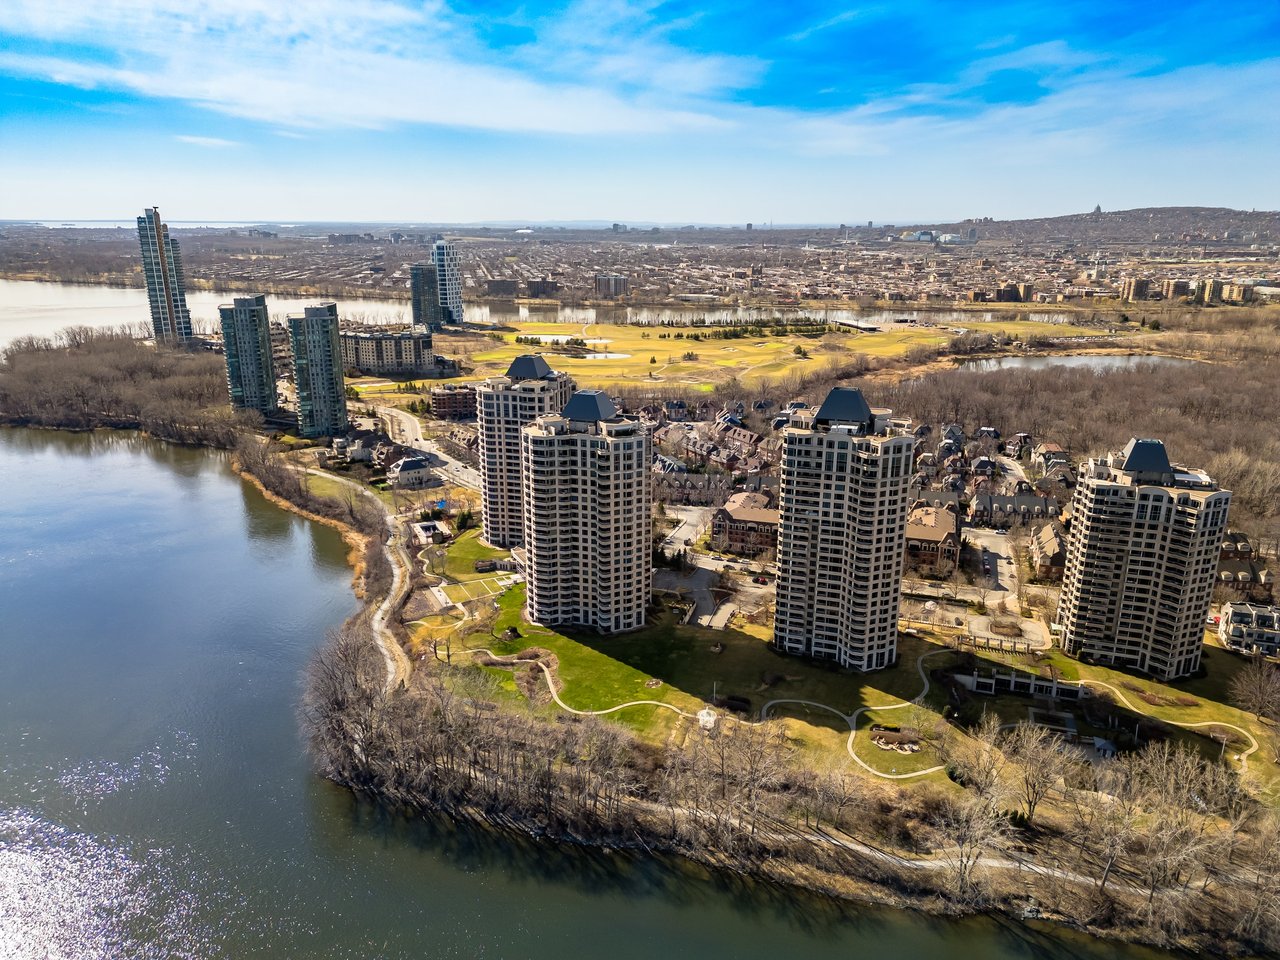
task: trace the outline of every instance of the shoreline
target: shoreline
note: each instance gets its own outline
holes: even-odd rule
[[[357,599],[365,600],[363,581],[365,566],[362,554],[368,543],[368,538],[352,527],[335,519],[311,512],[272,492],[255,476],[242,468],[234,457],[229,457],[228,465],[232,472],[241,479],[251,484],[272,505],[308,520],[336,529],[347,546],[346,562],[353,572],[352,587]]]
[[[502,314],[508,312],[497,308],[509,305],[516,314],[522,307],[537,312],[589,309],[606,314],[630,309],[676,311],[772,311],[779,314],[838,311],[859,314],[900,313],[907,314],[951,313],[974,314],[1068,314],[1073,320],[1090,315],[1117,316],[1133,313],[1164,314],[1192,310],[1232,311],[1257,309],[1260,304],[1216,304],[1211,307],[1161,301],[1124,302],[1118,299],[1080,300],[1055,303],[970,302],[965,300],[945,301],[900,301],[878,300],[866,304],[853,300],[799,300],[794,303],[764,301],[697,303],[675,300],[600,301],[586,296],[577,302],[519,297],[513,299],[480,297],[465,302]],[[188,282],[190,291],[233,294],[251,286],[270,296],[303,299],[311,297],[410,304],[408,292],[352,287],[333,292],[315,292],[315,284],[256,284],[249,280],[225,282],[196,278]],[[46,274],[17,273],[0,270],[0,280],[91,287],[144,290],[144,285],[123,277],[85,278],[61,278]],[[999,316],[989,322],[1000,322],[1007,318]]]
[[[716,873],[748,878],[800,894],[828,897],[846,904],[859,904],[916,912],[927,917],[962,918],[966,916],[1005,918],[1023,924],[1027,919],[1018,903],[1038,900],[1026,874],[1037,875],[1037,869],[1047,869],[1032,861],[990,868],[1001,880],[993,885],[991,901],[980,908],[967,908],[947,900],[927,887],[915,890],[905,884],[905,876],[891,874],[880,879],[801,862],[781,850],[764,852],[753,859],[735,859],[734,855],[714,848],[696,849],[632,828],[629,837],[607,834],[595,839],[566,830],[556,830],[519,815],[500,815],[499,817],[465,803],[454,809],[415,803],[335,778],[327,779],[388,810],[412,817],[436,816],[509,835],[608,855],[613,849],[656,858],[677,858]],[[354,569],[353,580],[360,578],[364,561],[358,555],[371,539],[337,520],[306,510],[267,489],[228,455],[227,465],[237,477],[252,484],[272,506],[338,530],[349,547],[347,559]],[[1082,934],[1100,942],[1125,943],[1170,952],[1208,947],[1202,942],[1161,945],[1143,939],[1134,931],[1089,926],[1072,917],[1041,907],[1034,918],[1056,930]],[[850,835],[845,842],[823,829],[792,828],[794,837],[817,848],[849,854],[867,845]],[[883,870],[896,865],[899,870],[928,875],[943,869],[943,861],[882,852],[883,861],[862,857],[861,860]],[[138,431],[113,428],[69,429],[69,432],[133,432],[149,440],[176,443]],[[355,591],[363,602],[348,623],[357,620],[376,608],[360,590]],[[387,654],[382,639],[376,634],[370,638],[385,656]],[[654,816],[645,801],[634,801],[643,814]],[[388,693],[392,688],[389,664]]]

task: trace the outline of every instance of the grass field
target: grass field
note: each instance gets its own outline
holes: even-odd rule
[[[721,631],[679,626],[669,614],[636,633],[613,637],[563,633],[523,622],[524,586],[517,586],[500,595],[497,621],[464,637],[455,649],[487,647],[499,654],[513,654],[532,646],[546,647],[558,656],[563,701],[581,710],[600,710],[634,700],[661,700],[692,714],[711,699],[712,693],[749,698],[753,712],[774,700],[806,700],[830,706],[847,716],[860,707],[869,708],[859,717],[855,748],[860,759],[878,772],[901,774],[924,770],[939,763],[928,749],[909,756],[872,746],[868,735],[872,724],[932,726],[941,717],[946,695],[935,686],[919,707],[886,708],[918,696],[923,685],[916,663],[926,653],[925,672],[952,663],[962,655],[925,636],[900,636],[898,667],[867,675],[847,673],[776,653],[768,643],[768,629],[748,626]],[[1261,742],[1270,729],[1222,701],[1229,681],[1244,661],[1221,650],[1210,650],[1207,677],[1166,686],[1102,667],[1079,663],[1054,650],[1034,664],[1022,658],[980,653],[980,659],[1030,669],[1052,664],[1063,679],[1097,680],[1115,686],[1141,714],[1178,723],[1227,723],[1249,730]],[[809,763],[819,769],[851,769],[846,750],[848,723],[839,715],[798,702],[772,706],[770,715],[783,721],[791,742]],[[654,742],[667,737],[677,722],[673,713],[646,706],[622,711],[614,717]],[[1025,720],[1033,701],[1022,696],[976,697],[975,706],[996,712],[1005,723]],[[1280,791],[1280,770],[1270,763],[1265,748],[1252,757],[1248,771],[1267,795]],[[1173,729],[1171,736],[1216,759],[1223,748],[1202,730]],[[513,625],[523,634],[513,642],[494,639]],[[508,671],[490,668],[500,681],[515,689]],[[1235,753],[1245,746],[1239,736],[1227,748]],[[1168,700],[1164,706],[1143,701],[1142,695]],[[944,781],[940,771],[921,779]],[[645,686],[656,678],[660,686]]]
[[[475,572],[475,563],[480,560],[490,560],[505,559],[511,556],[509,551],[489,546],[481,540],[479,528],[473,528],[462,533],[447,546],[444,573],[451,580],[462,582],[494,578],[494,573],[483,574]]]
[[[733,339],[658,339],[659,333],[708,333],[708,329],[642,327],[595,323],[586,325],[531,321],[511,324],[513,331],[503,333],[504,343],[483,346],[466,359],[475,369],[470,378],[479,379],[504,372],[514,357],[540,348],[514,342],[517,336],[549,338],[543,350],[555,368],[569,373],[582,385],[608,386],[643,380],[705,390],[734,376],[748,384],[818,368],[856,353],[878,356],[901,356],[914,346],[943,344],[954,335],[948,327],[893,326],[876,333],[839,332],[812,339],[796,335]],[[1015,337],[1047,332],[1060,337],[1097,336],[1107,331],[1075,326],[1053,325],[1031,320],[984,321],[964,321],[964,329],[976,332],[1003,332]],[[591,352],[623,356],[595,359],[555,354],[552,339],[570,336],[585,339]],[[361,396],[379,397],[390,401],[414,399],[412,395],[394,393],[394,387],[372,386],[361,389]],[[440,335],[438,349],[449,356],[449,334]],[[806,359],[795,354],[795,347],[801,346],[811,355]],[[697,360],[682,360],[686,351],[697,355]]]
[[[887,706],[917,696],[922,684],[915,664],[920,654],[941,648],[919,637],[902,637],[900,667],[864,676],[842,672],[775,652],[767,641],[768,630],[756,627],[721,631],[679,626],[669,614],[643,630],[616,637],[563,633],[525,623],[521,617],[526,591],[518,585],[500,598],[497,622],[468,635],[460,645],[467,648],[487,647],[500,654],[512,654],[533,646],[546,647],[558,656],[563,701],[578,709],[599,710],[634,700],[661,700],[693,714],[716,694],[749,698],[754,712],[771,700],[812,700],[848,714],[863,706]],[[814,763],[849,763],[843,748],[849,725],[832,713],[796,705],[781,705],[770,713],[785,719],[793,742],[809,753]],[[650,707],[639,707],[619,713],[618,719],[652,738],[665,736],[675,715]],[[888,772],[896,761],[902,771],[932,765],[933,760],[909,767],[918,758],[895,755],[882,757],[864,756],[865,761]],[[496,641],[512,625],[523,634],[515,641]],[[662,681],[660,687],[645,686],[652,678]],[[896,712],[896,722],[902,722],[906,709]],[[936,666],[941,658],[934,658],[928,665]]]
[[[1111,686],[1134,708],[1134,712],[1173,724],[1227,724],[1250,731],[1262,748],[1249,759],[1249,772],[1268,795],[1280,795],[1280,770],[1267,755],[1266,739],[1274,734],[1274,729],[1229,704],[1228,690],[1232,679],[1247,663],[1246,659],[1216,646],[1205,645],[1204,652],[1205,676],[1164,684],[1103,666],[1087,664],[1068,658],[1056,648],[1036,662],[1042,665],[1053,665],[1062,679],[1100,682]],[[1223,752],[1221,744],[1210,737],[1212,725],[1188,730],[1174,729],[1172,738],[1188,743],[1207,757],[1216,758]],[[1026,700],[1002,697],[996,706],[1004,719],[1011,720],[1024,718]],[[1032,668],[1024,658],[982,650],[980,658],[1026,669]],[[1236,741],[1227,747],[1233,754],[1245,749],[1245,739],[1224,729]]]
[[[307,478],[308,488],[315,494],[343,501],[347,500],[354,492],[349,485],[337,479],[309,474]],[[389,490],[380,490],[366,484],[362,484],[363,489],[378,497],[385,507],[393,511],[409,501],[403,494],[398,497]]]

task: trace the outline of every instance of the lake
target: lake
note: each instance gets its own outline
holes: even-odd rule
[[[229,471],[221,454],[161,444],[125,434],[0,430],[0,775],[0,954],[7,958],[495,957],[500,958],[656,957],[815,958],[1148,958],[1153,954],[987,919],[951,922],[903,912],[844,905],[726,878],[665,861],[599,854],[385,815],[310,772],[294,718],[301,670],[326,631],[355,610],[343,543],[334,531],[277,509]]]
[[[1043,356],[999,357],[965,360],[958,363],[961,369],[989,372],[998,370],[1015,369],[1040,370],[1053,367],[1084,368],[1103,371],[1131,369],[1141,365],[1174,366],[1192,365],[1198,361],[1183,358],[1155,355],[1063,354]]]

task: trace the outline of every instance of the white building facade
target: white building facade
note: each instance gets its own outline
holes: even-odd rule
[[[652,587],[652,500],[651,477],[652,442],[647,428],[636,418],[620,416],[611,400],[601,391],[581,391],[573,395],[562,414],[542,417],[522,430],[521,450],[524,485],[524,535],[526,552],[527,616],[531,621],[547,625],[586,627],[607,635],[643,627]]]
[[[1123,451],[1082,463],[1074,500],[1059,614],[1063,650],[1072,656],[1147,673],[1166,680],[1190,675],[1199,668],[1202,643],[1231,496],[1203,472],[1171,465],[1162,441],[1132,439]]]
[[[1221,609],[1218,626],[1219,640],[1227,647],[1243,653],[1276,656],[1280,651],[1280,607],[1243,602],[1232,602],[1224,605]]]
[[[847,668],[867,672],[892,665],[895,659],[914,437],[888,418],[890,411],[872,411],[859,390],[836,387],[818,409],[794,413],[784,433],[777,556],[778,571],[774,645],[786,653],[834,661]]]
[[[433,245],[432,251],[438,287],[439,302],[444,314],[443,319],[446,323],[460,324],[463,320],[462,282],[458,250],[455,242],[444,240],[436,240]]]
[[[554,372],[539,354],[516,357],[503,377],[491,378],[476,385],[476,408],[482,493],[482,523],[484,540],[495,546],[508,548],[524,543],[521,469],[521,429],[539,417],[560,412],[574,393],[575,383],[567,374]]]

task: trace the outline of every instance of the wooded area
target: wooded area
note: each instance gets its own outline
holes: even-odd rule
[[[1100,773],[1061,750],[1059,739],[1034,726],[1006,732],[988,718],[963,739],[943,731],[937,749],[963,788],[885,786],[842,771],[813,769],[802,762],[780,724],[722,719],[712,732],[690,727],[686,736],[656,747],[599,718],[560,716],[553,722],[504,704],[493,678],[475,667],[420,666],[405,691],[385,693],[385,667],[359,618],[334,633],[309,667],[301,719],[310,748],[325,776],[396,807],[433,812],[571,841],[676,853],[725,869],[778,879],[838,895],[850,895],[852,882],[894,891],[905,901],[941,910],[1021,909],[1030,893],[1041,911],[1108,933],[1164,944],[1183,943],[1264,950],[1280,949],[1280,819],[1250,796],[1236,771],[1183,747],[1158,744],[1121,758]]]
[[[244,430],[261,424],[255,415],[228,406],[225,364],[222,357],[209,352],[156,349],[133,338],[133,331],[71,326],[52,338],[21,336],[0,352],[0,420],[9,424],[84,429],[101,427],[143,430],[157,438],[229,449]]]

